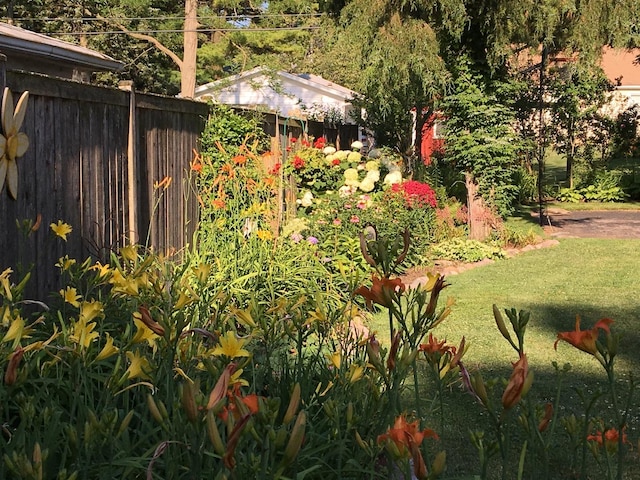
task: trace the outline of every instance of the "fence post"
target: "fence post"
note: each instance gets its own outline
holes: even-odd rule
[[[0,53],[0,92],[3,92],[5,87],[7,86],[6,81],[6,62],[7,58],[4,54]]]
[[[136,164],[137,152],[136,146],[137,136],[136,132],[137,128],[136,121],[136,105],[135,92],[133,86],[133,82],[128,80],[119,82],[119,89],[129,92],[129,116],[127,159],[128,193],[128,201],[129,205],[128,212],[128,223],[129,221],[128,235],[130,244],[135,244],[139,240],[137,237],[138,217],[137,193]]]

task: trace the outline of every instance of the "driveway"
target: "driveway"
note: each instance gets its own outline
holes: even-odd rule
[[[570,211],[552,208],[548,210],[545,231],[555,238],[601,238],[624,239],[640,239],[640,210],[628,211],[624,210],[592,211]]]

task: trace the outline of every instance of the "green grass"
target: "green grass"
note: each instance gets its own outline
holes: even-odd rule
[[[581,401],[575,389],[591,393],[606,385],[606,377],[602,368],[594,358],[562,342],[555,351],[553,346],[558,332],[572,330],[578,313],[582,318],[582,329],[589,329],[599,318],[608,317],[615,320],[611,331],[621,334],[617,371],[622,378],[640,368],[640,302],[637,273],[640,269],[640,240],[566,239],[554,247],[532,251],[448,278],[450,286],[442,292],[442,300],[451,295],[456,301],[453,312],[434,332],[436,336],[457,344],[464,335],[469,345],[464,364],[471,370],[479,369],[485,378],[508,377],[512,363],[518,356],[498,332],[492,314],[492,303],[504,308],[526,309],[532,313],[525,340],[525,347],[535,379],[530,395],[542,403],[554,399],[556,379],[551,363],[555,361],[560,365],[571,363],[572,369],[566,378],[562,396],[563,414],[572,411],[579,415],[583,412]],[[465,478],[478,473],[477,455],[468,438],[469,429],[487,429],[487,419],[482,408],[458,387],[453,387],[446,400],[444,425],[440,427],[442,447],[448,450],[448,478]],[[552,466],[557,470],[550,478],[568,478],[573,470],[567,467],[569,453],[558,446],[553,452]],[[640,433],[640,413],[637,408],[627,431],[631,441],[637,444]],[[628,478],[640,479],[639,459],[635,451],[631,456]],[[388,328],[385,315],[376,315],[374,326],[385,340]],[[562,440],[562,427],[558,425],[558,443]],[[495,396],[500,396],[503,387],[498,383]],[[426,401],[431,395],[427,388],[423,395]],[[432,420],[435,426],[439,425],[436,415]],[[512,455],[515,462],[519,453],[514,451]],[[595,464],[590,464],[590,469],[596,470]]]
[[[546,208],[560,208],[571,211],[608,210],[640,210],[640,202],[636,201],[631,201],[627,202],[585,202],[577,203],[555,202],[546,203]]]

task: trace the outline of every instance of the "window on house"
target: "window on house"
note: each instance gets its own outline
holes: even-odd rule
[[[436,139],[443,139],[446,132],[445,127],[446,129],[444,122],[441,120],[437,119],[434,121],[433,128],[433,138]]]

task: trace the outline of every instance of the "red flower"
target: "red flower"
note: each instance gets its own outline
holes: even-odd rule
[[[313,146],[318,149],[323,149],[326,141],[324,137],[319,137],[321,138],[316,139]]]
[[[557,349],[557,345],[560,340],[564,340],[580,350],[588,353],[594,355],[598,352],[596,344],[600,330],[605,331],[608,335],[610,332],[609,325],[613,323],[613,320],[605,318],[598,321],[591,330],[580,331],[580,317],[576,317],[575,331],[558,333],[556,342],[554,344],[554,348]]]
[[[303,139],[301,142],[302,146],[305,147],[310,147],[311,145],[309,141]]]
[[[340,159],[336,158],[332,160],[332,164],[333,166],[337,166],[340,165],[341,162]]]
[[[437,203],[436,199],[436,195],[432,188],[427,184],[417,181],[412,180],[397,184],[393,184],[392,191],[403,195],[406,204],[408,208],[420,208],[429,206],[430,207],[435,208]]]
[[[282,166],[282,164],[278,162],[270,169],[268,173],[271,175],[276,175],[279,173]]]
[[[297,170],[300,170],[304,168],[305,166],[305,160],[300,157],[296,155],[293,160],[292,163],[293,167]]]

